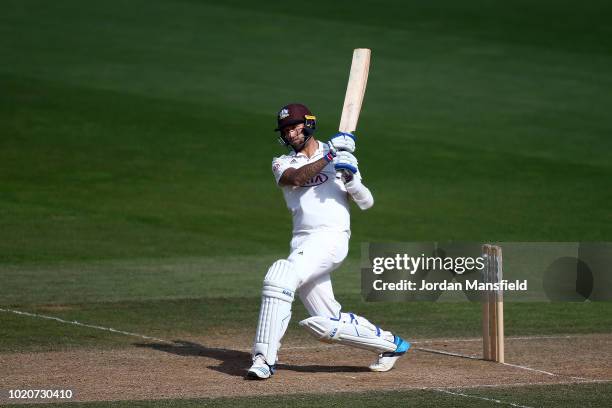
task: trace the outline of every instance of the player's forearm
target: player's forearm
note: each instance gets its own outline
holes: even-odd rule
[[[360,178],[354,177],[351,181],[345,184],[347,191],[351,196],[353,200],[358,205],[360,209],[365,210],[370,208],[374,205],[374,200],[372,195],[370,191],[366,186],[362,184]]]
[[[302,186],[307,183],[310,179],[321,171],[327,165],[329,161],[324,158],[322,158],[314,162],[296,169],[291,168],[287,169],[281,178],[281,183],[287,185],[298,186]]]

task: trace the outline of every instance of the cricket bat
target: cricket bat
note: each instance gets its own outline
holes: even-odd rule
[[[354,50],[350,72],[339,128],[339,132],[354,132],[356,129],[366,88],[369,70],[371,50],[364,48],[359,48]]]
[[[354,132],[356,129],[366,88],[369,70],[371,50],[364,48],[359,48],[354,50],[353,54],[348,83],[343,106],[339,128],[339,132]],[[336,172],[338,178],[342,176],[342,172]]]

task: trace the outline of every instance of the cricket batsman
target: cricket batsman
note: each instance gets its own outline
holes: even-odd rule
[[[379,357],[369,368],[373,371],[388,371],[411,345],[402,338],[371,323],[363,317],[353,313],[341,311],[341,306],[334,297],[330,275],[347,256],[350,233],[350,199],[362,210],[370,208],[374,202],[372,194],[363,183],[357,160],[353,154],[355,150],[355,136],[349,133],[337,133],[326,144],[315,139],[316,117],[303,104],[290,104],[280,109],[277,118],[280,143],[292,149],[291,153],[272,159],[272,171],[293,217],[293,234],[288,258],[278,260],[271,265],[264,279],[259,320],[252,353],[254,362],[246,374],[248,379],[268,379],[274,374],[280,342],[290,321],[292,304],[297,293],[311,317],[299,323],[320,341],[334,342],[375,352]]]

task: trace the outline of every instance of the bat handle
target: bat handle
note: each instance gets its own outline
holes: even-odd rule
[[[353,176],[350,171],[346,170],[338,170],[336,173],[336,178],[340,178],[344,183],[349,182],[352,180]]]

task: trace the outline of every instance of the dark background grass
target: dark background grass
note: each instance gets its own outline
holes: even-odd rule
[[[608,112],[611,99],[609,2],[451,2],[437,1],[425,6],[416,2],[313,2],[306,14],[274,3],[224,2],[112,2],[96,5],[77,2],[8,1],[0,18],[2,62],[0,66],[0,122],[1,244],[0,259],[4,263],[277,253],[285,250],[289,236],[289,216],[270,172],[270,158],[283,152],[275,143],[274,114],[280,105],[297,100],[309,104],[320,120],[319,137],[325,140],[337,126],[353,47],[373,48],[371,76],[359,128],[358,155],[366,181],[375,194],[376,206],[366,213],[353,212],[353,257],[359,241],[420,240],[609,240],[611,235],[611,120]]]

